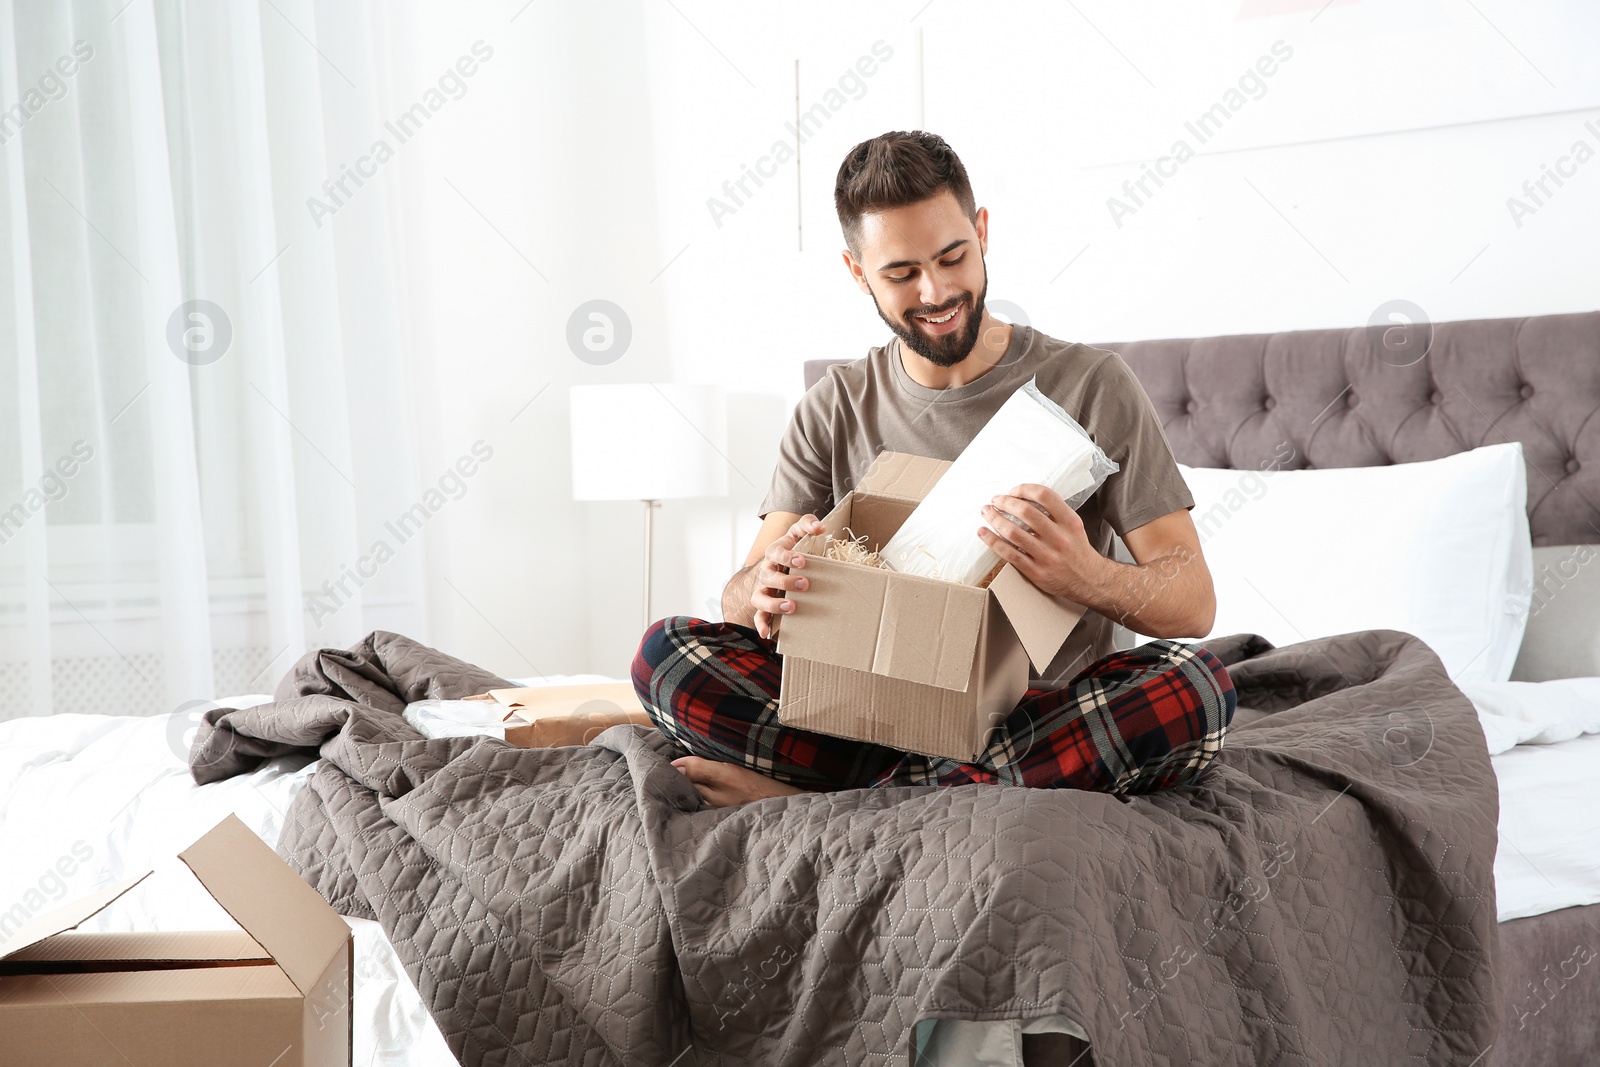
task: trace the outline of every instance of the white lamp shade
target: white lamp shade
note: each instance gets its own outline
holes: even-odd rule
[[[642,500],[724,496],[727,492],[726,409],[721,390],[711,386],[672,384],[608,384],[571,386],[570,395],[573,491],[574,500]]]

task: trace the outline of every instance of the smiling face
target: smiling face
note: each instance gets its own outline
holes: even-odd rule
[[[857,252],[845,251],[844,258],[858,284],[872,297],[881,318],[909,349],[939,367],[951,367],[968,357],[976,343],[983,320],[987,280],[985,264],[987,209],[978,208],[975,219],[968,219],[952,192],[942,191],[928,199],[912,204],[864,214],[860,221]]]

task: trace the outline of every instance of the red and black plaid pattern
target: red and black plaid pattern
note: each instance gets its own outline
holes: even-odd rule
[[[752,628],[679,616],[658,621],[647,630],[633,665],[634,686],[656,726],[687,753],[746,766],[793,785],[818,790],[872,786],[988,783],[1088,789],[1121,794],[1147,793],[1197,781],[1221,749],[1236,703],[1235,691],[1222,663],[1205,649],[1171,641],[1157,641],[1107,657],[1089,666],[1061,690],[1030,690],[992,736],[987,750],[972,763],[914,754],[783,726],[777,716],[782,659]]]

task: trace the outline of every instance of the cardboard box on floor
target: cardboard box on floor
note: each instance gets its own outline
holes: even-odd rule
[[[777,650],[784,656],[778,717],[786,725],[876,743],[905,751],[969,761],[982,752],[993,728],[1006,718],[1027,690],[1030,661],[1040,672],[1046,668],[1086,609],[1043,592],[1007,564],[985,589],[824,558],[825,535],[811,535],[798,543],[810,587],[796,597],[798,611],[779,620]],[[869,550],[883,547],[951,463],[903,453],[881,452],[856,487],[822,519],[828,535],[867,537]],[[973,515],[974,532],[983,520]]]
[[[151,872],[108,886],[27,922],[0,951],[0,1067],[81,1067],[86,1064],[185,1067],[248,1064],[277,1067],[350,1067],[352,932],[334,909],[235,816],[230,816],[179,856],[211,895],[239,923],[241,930],[149,933],[80,933],[72,930],[144,880]]]
[[[654,728],[631,682],[564,686],[533,687],[493,690],[483,696],[494,700],[507,709],[502,716],[506,741],[519,747],[530,748],[555,747],[586,744],[612,725],[628,724]]]

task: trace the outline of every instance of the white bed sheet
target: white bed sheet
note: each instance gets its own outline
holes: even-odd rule
[[[1537,915],[1573,906],[1600,903],[1600,733],[1551,744],[1521,745],[1491,758],[1500,785],[1499,848],[1494,867],[1500,921]]]
[[[237,928],[175,855],[231,812],[269,843],[276,843],[289,803],[318,765],[303,758],[278,758],[252,773],[201,787],[195,785],[179,752],[192,736],[192,723],[171,715],[150,718],[61,715],[0,722],[0,908],[0,948],[23,911],[29,916],[82,895],[92,888],[150,868],[157,873],[81,927],[87,930],[164,930]],[[456,1062],[378,923],[346,917],[354,933],[353,1063],[372,1067],[455,1067]],[[228,700],[228,706],[244,706],[269,700],[268,696]]]
[[[318,765],[303,758],[277,759],[252,773],[198,788],[189,777],[185,757],[193,719],[61,715],[0,722],[0,947],[21,919],[139,870],[154,868],[158,874],[99,915],[86,929],[227,929],[233,922],[206,894],[175,855],[229,813],[236,814],[267,842],[277,841],[289,803]],[[1522,745],[1490,758],[1501,784],[1500,849],[1494,868],[1501,921],[1600,901],[1600,734],[1546,745]],[[455,1061],[378,923],[348,917],[356,945],[354,1063],[392,1067],[451,1067]],[[1016,1024],[936,1028],[924,1031],[926,1063],[1016,1064]],[[430,735],[495,732],[482,703],[425,702],[408,709],[408,717]],[[546,679],[553,684],[609,680],[594,675]],[[261,695],[222,701],[229,706],[248,706],[271,698]]]

